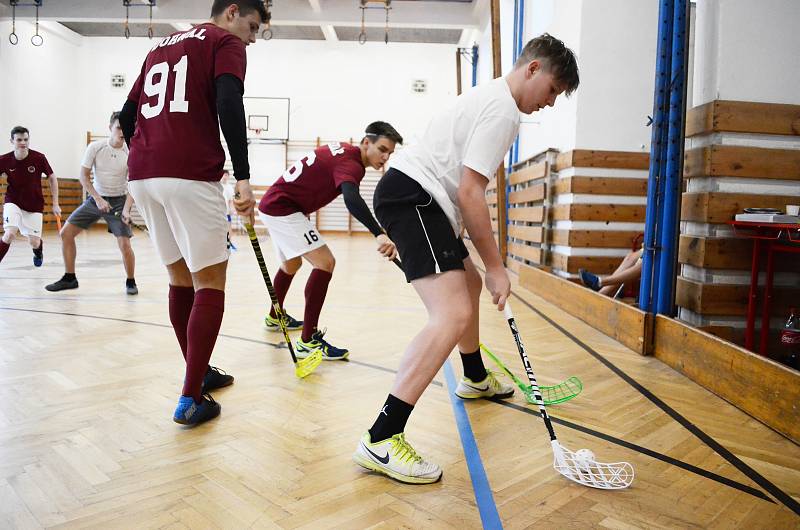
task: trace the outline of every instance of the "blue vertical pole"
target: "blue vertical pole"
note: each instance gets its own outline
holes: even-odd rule
[[[666,140],[665,125],[667,118],[664,108],[667,100],[668,77],[671,59],[673,0],[660,0],[659,17],[652,130],[651,137],[650,166],[648,180],[643,259],[639,301],[640,309],[651,312],[656,270],[657,258],[656,247],[658,239],[656,238],[660,207],[659,187],[662,171],[662,158],[663,144]]]
[[[479,60],[478,51],[478,46],[473,44],[472,51],[472,85],[473,87],[477,85],[477,78],[478,58]]]
[[[654,312],[673,316],[674,288],[677,271],[677,249],[678,245],[683,163],[688,63],[687,57],[689,20],[687,0],[674,0],[674,6],[671,59],[669,126],[664,193],[660,224],[662,228],[660,236],[661,258],[659,263],[657,296]]]

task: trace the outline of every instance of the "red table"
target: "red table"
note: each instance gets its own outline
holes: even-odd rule
[[[762,245],[766,247],[767,256],[766,277],[762,310],[762,318],[759,351],[760,355],[767,355],[770,313],[774,267],[774,256],[775,252],[796,253],[800,254],[800,224],[785,224],[738,221],[729,221],[728,224],[732,226],[736,235],[753,239],[753,251],[745,339],[745,346],[748,350],[753,351],[756,304],[759,272],[760,272],[760,253],[762,249]]]

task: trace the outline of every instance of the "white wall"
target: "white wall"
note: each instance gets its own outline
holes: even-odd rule
[[[695,106],[717,99],[792,104],[800,104],[800,68],[798,64],[800,53],[800,33],[797,29],[800,18],[800,3],[796,0],[763,0],[756,2],[745,0],[705,0],[697,3],[695,78],[693,93]]]
[[[34,33],[33,25],[24,21],[17,21],[16,32],[20,38],[18,45],[12,46],[7,39],[11,29],[11,22],[1,21],[0,26],[0,153],[10,152],[9,133],[11,128],[17,125],[25,126],[30,130],[31,140],[30,147],[45,154],[57,176],[68,177],[78,177],[80,157],[85,146],[85,138],[76,125],[83,120],[82,112],[85,107],[85,87],[75,69],[83,52],[82,47],[59,37],[42,27],[40,33],[46,38],[43,46],[34,48],[29,39]]]
[[[606,0],[602,2],[581,0],[525,0],[524,43],[546,31],[562,40],[577,54],[582,83],[577,92],[570,97],[561,96],[554,107],[523,117],[520,133],[520,161],[551,147],[564,151],[577,148],[640,151],[649,151],[650,129],[645,126],[648,116],[652,111],[658,2],[635,0]],[[503,0],[501,4],[502,60],[504,74],[510,70],[513,44],[513,0]],[[490,29],[487,24],[480,42],[479,82],[491,78],[491,50]]]
[[[575,145],[579,148],[649,152],[651,129],[646,126],[647,116],[652,114],[653,105],[658,18],[658,2],[635,0],[605,0],[601,2],[584,1],[581,17],[579,66],[581,71],[581,85],[576,93],[577,105],[577,116]]]
[[[454,46],[448,45],[389,43],[366,43],[273,40],[258,42],[248,48],[248,72],[245,86],[246,96],[291,97],[291,140],[361,138],[365,126],[371,121],[382,120],[392,123],[410,144],[423,133],[431,113],[456,94]],[[13,48],[6,39],[11,25],[4,22],[0,24],[0,91],[0,129],[7,130],[19,122],[32,129],[32,147],[45,152],[59,175],[76,176],[85,144],[85,132],[105,133],[110,112],[121,107],[139,72],[143,59],[154,42],[145,38],[77,38],[74,45],[63,39],[46,37],[44,46],[35,48],[29,44],[21,22],[17,28],[22,42]],[[111,88],[110,76],[122,72],[128,79],[125,88]],[[422,95],[411,92],[413,79],[426,79],[428,91]],[[24,82],[7,82],[25,78]]]

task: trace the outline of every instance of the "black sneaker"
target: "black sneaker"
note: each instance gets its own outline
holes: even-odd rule
[[[196,425],[217,417],[221,411],[221,407],[210,395],[206,394],[202,396],[200,403],[195,403],[193,398],[189,396],[181,396],[173,416],[173,420],[177,423],[184,425]]]
[[[37,249],[33,249],[33,263],[35,267],[41,267],[43,263],[43,245],[40,244],[40,247]]]
[[[139,291],[137,286],[135,282],[135,280],[127,280],[126,283],[126,293],[129,295],[137,295]]]
[[[205,393],[224,387],[232,385],[234,381],[234,377],[226,373],[222,370],[213,366],[209,366],[203,380],[203,383],[201,392],[205,394]]]
[[[65,274],[60,280],[51,284],[45,286],[46,290],[53,292],[70,289],[77,289],[79,285],[77,278],[71,279],[67,279]]]

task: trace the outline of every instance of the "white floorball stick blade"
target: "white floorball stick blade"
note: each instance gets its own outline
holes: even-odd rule
[[[625,462],[606,463],[598,462],[592,458],[580,457],[560,444],[557,440],[553,440],[551,444],[554,456],[554,469],[567,478],[582,485],[599,489],[623,489],[628,487],[632,484],[634,477],[634,470],[632,464]]]

